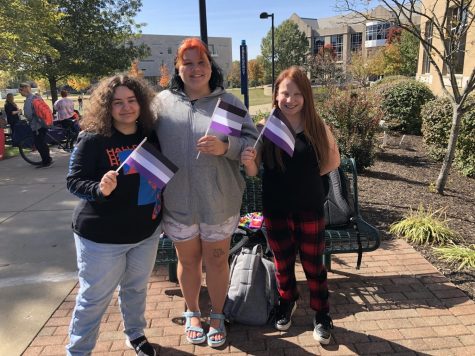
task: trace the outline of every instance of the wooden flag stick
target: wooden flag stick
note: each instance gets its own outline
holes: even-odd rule
[[[127,156],[127,157],[120,165],[116,170],[117,174],[120,170],[129,159],[132,153],[136,151],[138,149],[144,144],[147,139],[147,137],[145,137],[140,143],[133,151],[130,155]]]
[[[217,103],[213,111],[213,113],[211,117],[211,120],[206,131],[204,136],[208,135],[208,131],[209,132],[213,117],[217,107],[218,107],[221,101],[221,98],[219,98]],[[196,159],[198,159],[200,155],[201,151],[199,151],[196,157]]]

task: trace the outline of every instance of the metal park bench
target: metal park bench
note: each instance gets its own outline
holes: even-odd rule
[[[350,193],[353,199],[355,215],[347,225],[327,226],[325,230],[325,246],[324,262],[329,272],[331,269],[331,254],[353,253],[357,253],[357,261],[356,268],[360,267],[363,252],[368,252],[376,250],[380,244],[380,235],[378,230],[363,219],[359,209],[356,165],[354,159],[348,158],[343,158],[340,166],[348,178],[350,183]],[[241,207],[241,216],[251,212],[262,211],[261,180],[259,177],[246,177],[246,186]],[[170,239],[166,237],[160,239],[156,263],[159,264],[167,264],[169,268],[169,277],[170,281],[177,282],[176,269],[177,259],[175,249]],[[232,239],[231,245],[234,244],[235,239]],[[263,230],[265,236],[265,226]]]

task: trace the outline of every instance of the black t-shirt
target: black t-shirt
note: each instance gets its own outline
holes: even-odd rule
[[[18,107],[15,105],[9,102],[6,102],[4,106],[5,112],[7,116],[8,125],[9,124],[12,126],[16,125],[20,120],[19,115],[17,114],[13,114],[13,111],[18,111]]]
[[[83,238],[99,243],[122,244],[137,243],[151,236],[159,225],[161,218],[161,191],[152,185],[137,173],[129,170],[127,166],[121,169],[117,178],[117,188],[107,197],[103,196],[99,188],[99,183],[103,175],[110,170],[115,170],[130,152],[142,141],[143,137],[140,133],[126,135],[114,130],[111,137],[88,133],[81,134],[77,144],[71,156],[67,184],[69,191],[81,199],[73,214],[73,231]]]
[[[297,133],[293,158],[281,150],[282,156],[285,169],[283,171],[276,163],[275,167],[271,168],[267,165],[265,155],[263,158],[264,165],[263,184],[263,209],[265,215],[274,215],[287,214],[290,212],[316,212],[318,216],[323,217],[324,190],[317,158],[313,148],[303,133]],[[263,151],[264,155],[270,151]],[[268,141],[264,144],[273,144]]]

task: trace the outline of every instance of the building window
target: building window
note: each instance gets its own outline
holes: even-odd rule
[[[172,54],[172,48],[170,47],[168,47],[167,52],[168,54]]]
[[[215,49],[215,48],[214,44],[209,44],[208,47],[209,50],[211,55],[212,56],[214,57],[218,55]]]
[[[458,7],[450,8],[447,12],[447,30],[446,48],[449,48],[450,53],[448,55],[455,65],[454,66],[455,74],[463,74],[467,31],[467,26],[468,10],[466,6],[462,7]],[[447,68],[444,63],[443,74],[447,74]]]
[[[389,22],[386,22],[382,23],[372,24],[366,27],[366,39],[367,41],[380,40],[385,40],[387,37],[388,31],[391,25]]]
[[[424,49],[423,53],[422,66],[422,71],[421,69],[422,74],[429,73],[430,73],[430,62],[429,57],[427,52],[431,50],[430,46],[432,43],[432,22],[428,20],[425,24],[425,31],[424,36],[425,40],[428,42],[428,45],[423,45]]]
[[[362,49],[362,33],[360,32],[356,32],[358,33],[352,33],[351,36],[351,41],[350,46],[351,52],[360,52]]]
[[[319,53],[320,49],[324,47],[325,43],[325,41],[324,37],[319,36],[314,39],[314,53],[315,55]]]
[[[342,61],[343,57],[343,35],[341,34],[339,35],[332,35],[331,38],[331,44],[335,52],[337,62],[338,61]]]

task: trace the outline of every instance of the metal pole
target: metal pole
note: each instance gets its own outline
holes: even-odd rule
[[[274,61],[275,61],[274,57],[275,57],[274,38],[274,14],[271,14],[271,19],[272,37],[271,43],[272,47],[272,94],[274,91],[275,71],[275,65]]]
[[[199,4],[200,22],[200,29],[201,39],[207,46],[208,44],[207,23],[206,14],[206,0],[199,0]]]

